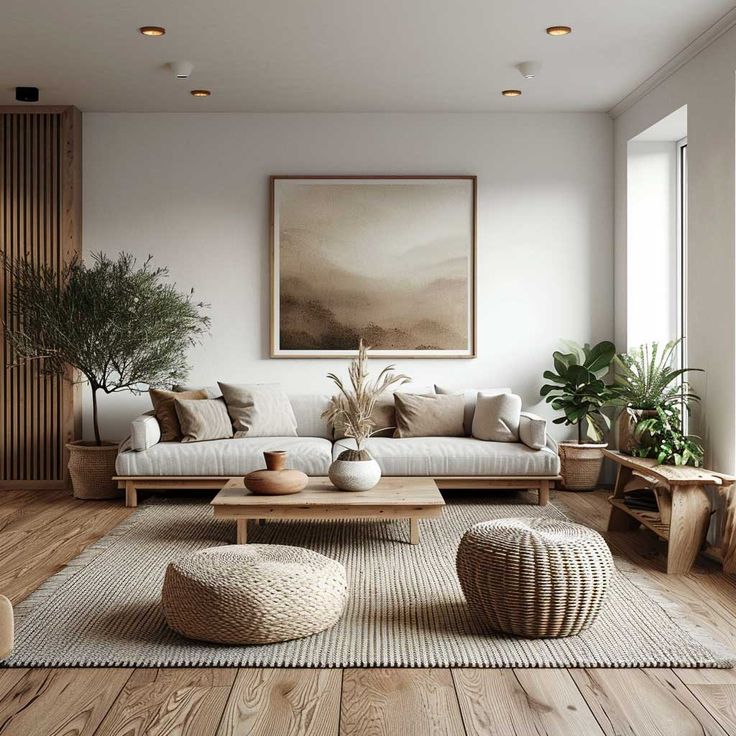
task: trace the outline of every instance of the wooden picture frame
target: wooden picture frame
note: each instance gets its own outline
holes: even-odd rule
[[[477,177],[472,175],[346,175],[275,175],[270,177],[271,309],[269,347],[272,358],[330,358],[355,356],[360,337],[371,347],[371,356],[394,358],[476,358],[476,249]]]

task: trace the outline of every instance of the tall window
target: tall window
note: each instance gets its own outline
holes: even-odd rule
[[[627,265],[626,344],[620,348],[629,349],[655,341],[661,344],[683,337],[687,327],[687,139],[687,107],[682,107],[629,140],[627,147]],[[680,366],[686,365],[686,343],[682,340],[676,359]]]
[[[687,137],[677,141],[677,268],[676,272],[677,318],[677,331],[676,338],[681,338],[686,335],[687,315],[687,304],[685,296],[687,292],[687,219],[688,215],[687,202],[687,181]],[[680,345],[678,360],[680,367],[687,365],[686,357],[687,345],[684,339]]]

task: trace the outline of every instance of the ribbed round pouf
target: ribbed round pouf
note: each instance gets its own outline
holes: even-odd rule
[[[305,637],[330,627],[337,622],[343,611],[347,596],[345,568],[338,562],[310,550],[290,546],[250,544],[224,546],[205,549],[170,564],[167,569],[162,593],[163,612],[170,627],[187,638],[225,644],[264,644]]]
[[[601,535],[590,529],[573,523],[547,518],[509,518],[476,524],[465,533],[458,549],[456,562],[459,579],[467,601],[474,615],[493,630],[528,638],[573,636],[593,624],[600,612],[614,567],[611,553]]]

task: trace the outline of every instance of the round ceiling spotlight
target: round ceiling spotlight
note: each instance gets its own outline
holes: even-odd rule
[[[165,27],[153,26],[144,26],[139,28],[139,32],[143,35],[153,37],[157,37],[165,35],[166,31]]]
[[[190,94],[195,97],[208,97],[212,94],[210,90],[200,89],[193,89],[195,90],[191,90]]]
[[[546,34],[553,36],[562,36],[570,34],[572,32],[572,28],[569,26],[557,25],[559,26],[553,26],[546,28]]]
[[[517,89],[507,89],[502,91],[502,95],[506,97],[518,97],[522,95],[522,91]]]

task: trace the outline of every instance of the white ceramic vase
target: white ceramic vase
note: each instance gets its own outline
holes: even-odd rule
[[[364,491],[369,490],[376,486],[381,477],[380,465],[365,451],[345,450],[331,465],[328,472],[330,480],[339,490],[348,491]]]

